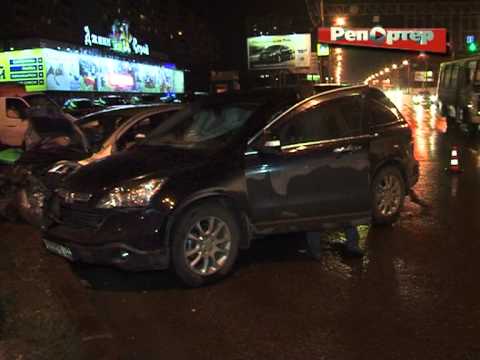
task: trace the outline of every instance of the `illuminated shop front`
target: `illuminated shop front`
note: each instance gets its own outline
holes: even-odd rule
[[[6,51],[0,52],[0,82],[16,82],[24,84],[29,92],[44,92],[76,94],[83,97],[89,93],[114,93],[179,94],[184,93],[184,72],[180,70],[173,64],[150,57],[151,53],[148,44],[141,43],[131,34],[127,21],[115,21],[110,35],[97,35],[89,26],[84,26],[81,46],[40,39],[29,39],[10,44]]]
[[[184,93],[184,75],[183,71],[176,69],[173,64],[152,65],[132,61],[86,54],[78,50],[69,52],[45,48],[30,49],[9,51],[0,53],[0,82],[18,82],[26,85],[27,91],[97,92],[117,93],[121,92],[136,93]]]

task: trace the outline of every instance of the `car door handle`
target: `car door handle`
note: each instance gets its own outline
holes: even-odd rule
[[[349,146],[345,146],[334,148],[333,151],[334,153],[339,154],[356,152],[361,150],[362,148],[362,146],[358,145],[347,145]]]

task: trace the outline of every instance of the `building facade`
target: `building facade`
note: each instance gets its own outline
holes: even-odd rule
[[[83,42],[83,27],[88,25],[96,29],[98,33],[109,33],[112,24],[116,19],[127,20],[134,35],[143,42],[150,44],[150,57],[170,61],[187,70],[187,76],[191,77],[190,84],[195,86],[197,82],[208,81],[208,73],[221,59],[219,43],[206,18],[202,17],[189,1],[120,0],[88,0],[84,1],[64,0],[39,1],[31,0],[17,0],[8,2],[3,7],[3,20],[0,26],[4,51],[10,47],[8,40],[38,37],[75,44]]]

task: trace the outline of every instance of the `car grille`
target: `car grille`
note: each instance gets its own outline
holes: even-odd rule
[[[60,221],[64,224],[72,227],[81,228],[87,227],[90,228],[96,228],[101,225],[105,218],[105,214],[101,212],[94,210],[78,209],[70,207],[62,206],[60,208]]]

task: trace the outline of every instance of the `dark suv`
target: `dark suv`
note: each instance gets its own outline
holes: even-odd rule
[[[198,286],[227,275],[232,269],[240,248],[248,248],[252,239],[258,235],[313,230],[374,222],[386,224],[394,222],[399,215],[405,196],[418,179],[418,162],[414,159],[411,130],[397,109],[380,90],[366,86],[357,86],[316,95],[302,101],[278,93],[218,95],[193,104],[164,121],[143,143],[127,151],[80,168],[70,176],[51,204],[50,212],[53,223],[43,234],[48,249],[71,260],[110,265],[130,270],[173,268],[177,275],[189,286]]]

